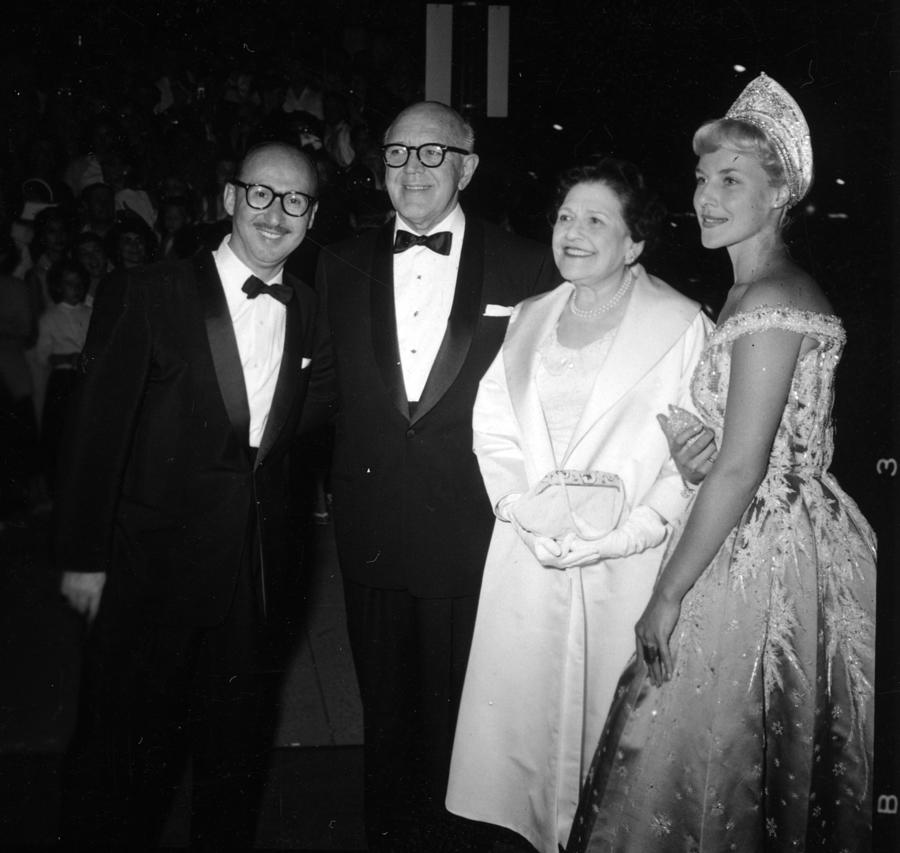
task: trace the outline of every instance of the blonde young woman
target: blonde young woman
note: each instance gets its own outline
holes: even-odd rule
[[[809,131],[799,107],[782,87],[764,74],[749,84],[723,119],[703,125],[694,136],[697,181],[694,203],[704,247],[728,249],[735,279],[691,384],[697,410],[716,436],[700,463],[704,476],[678,544],[669,552],[650,601],[636,625],[637,656],[624,675],[585,786],[567,851],[631,851],[635,853],[809,850],[858,851],[869,849],[871,828],[875,588],[875,537],[859,510],[828,472],[833,449],[831,415],[835,371],[846,339],[843,326],[816,282],[793,262],[781,236],[786,212],[806,195],[813,174]],[[672,442],[675,458],[692,455],[676,440]]]

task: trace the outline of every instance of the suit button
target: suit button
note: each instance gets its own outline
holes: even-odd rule
[[[411,428],[409,428],[406,432],[406,437],[409,438],[413,438],[416,434],[416,433],[415,429]]]

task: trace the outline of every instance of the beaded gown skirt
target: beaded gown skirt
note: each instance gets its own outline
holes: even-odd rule
[[[820,345],[798,360],[788,401],[777,432],[766,477],[740,521],[686,597],[671,643],[675,658],[674,678],[657,689],[649,681],[644,663],[634,658],[624,673],[584,786],[567,853],[609,851],[722,853],[726,851],[831,851],[849,853],[870,849],[871,827],[875,602],[875,537],[867,522],[828,471],[833,451],[831,417],[835,371],[846,339],[838,317],[790,309],[764,308],[729,318],[712,335],[693,379],[692,393],[699,412],[721,437],[732,344],[741,336],[780,328],[816,338]]]

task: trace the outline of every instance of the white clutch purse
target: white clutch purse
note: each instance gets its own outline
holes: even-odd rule
[[[513,504],[511,513],[523,528],[536,535],[559,539],[571,533],[582,539],[596,539],[613,530],[620,521],[624,505],[624,486],[619,475],[598,471],[554,470],[544,476],[540,482]]]

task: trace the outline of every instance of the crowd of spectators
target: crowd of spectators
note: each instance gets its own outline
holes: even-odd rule
[[[387,120],[403,105],[421,95],[393,65],[387,74],[375,68],[368,53],[322,52],[319,63],[250,58],[243,64],[228,61],[212,72],[202,53],[180,55],[172,50],[159,50],[154,66],[138,70],[134,62],[117,69],[80,59],[39,68],[25,59],[11,62],[4,108],[8,123],[8,150],[0,160],[0,447],[0,521],[47,504],[52,497],[52,459],[59,436],[59,412],[71,383],[49,378],[74,369],[97,286],[110,272],[168,258],[186,258],[202,247],[215,248],[231,225],[222,205],[222,190],[248,146],[279,137],[305,148],[320,172],[319,208],[314,227],[288,264],[292,272],[311,283],[319,250],[324,245],[384,222],[392,210],[384,189],[379,145]]]

